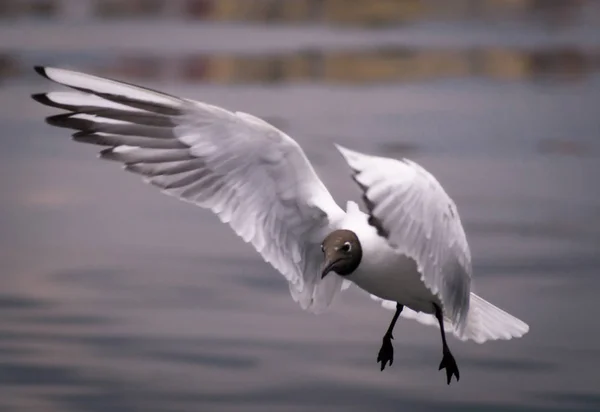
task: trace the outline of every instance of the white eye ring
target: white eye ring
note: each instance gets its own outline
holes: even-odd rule
[[[351,251],[352,247],[351,243],[347,241],[342,245],[341,250],[347,253]]]

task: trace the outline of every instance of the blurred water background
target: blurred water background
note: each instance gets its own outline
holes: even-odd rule
[[[5,0],[0,2],[0,194],[0,411],[365,411],[513,411],[600,410],[600,339],[598,309],[600,253],[600,1],[590,0],[353,0],[127,0]],[[297,139],[339,204],[360,196],[332,142],[371,153],[415,159],[436,175],[458,205],[472,249],[477,292],[530,324],[531,331],[524,339],[480,345],[449,340],[461,371],[461,381],[448,387],[437,367],[442,356],[438,330],[402,320],[395,329],[395,365],[382,373],[374,360],[391,315],[355,288],[344,293],[328,313],[317,317],[301,311],[289,296],[284,279],[210,213],[167,197],[111,163],[96,160],[96,148],[70,142],[68,131],[47,126],[42,118],[55,112],[31,101],[29,94],[58,88],[33,73],[33,64],[56,65],[110,76],[261,116]]]

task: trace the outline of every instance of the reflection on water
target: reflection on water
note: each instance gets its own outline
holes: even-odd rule
[[[0,28],[0,121],[3,131],[0,147],[3,201],[0,205],[0,312],[0,411],[199,411],[410,410],[493,411],[600,410],[600,394],[596,377],[600,359],[600,335],[594,327],[600,263],[600,194],[596,180],[600,173],[598,39],[596,1],[292,1],[33,1],[0,2],[4,23]],[[473,252],[477,290],[485,297],[530,323],[531,331],[524,339],[480,345],[450,341],[461,368],[461,383],[447,387],[437,369],[440,353],[437,330],[406,321],[397,326],[395,365],[381,374],[375,362],[380,337],[391,316],[357,290],[346,291],[327,315],[313,316],[302,312],[290,298],[284,280],[209,213],[166,197],[110,164],[96,161],[93,149],[70,143],[67,132],[46,126],[41,119],[51,112],[29,100],[29,94],[55,87],[33,76],[31,64],[51,63],[119,77],[262,116],[296,137],[339,203],[359,196],[331,142],[374,153],[414,158],[437,175],[459,206]],[[251,21],[243,24],[205,24],[198,21]],[[280,23],[263,27],[257,21]]]
[[[14,18],[33,17],[69,17],[106,19],[123,18],[152,18],[173,17],[215,21],[277,22],[282,23],[315,22],[369,26],[396,25],[420,20],[435,19],[471,19],[482,21],[532,19],[554,26],[572,24],[593,0],[513,0],[509,1],[487,0],[382,0],[375,2],[368,0],[296,0],[292,1],[272,0],[152,0],[86,0],[77,2],[66,0],[6,0],[0,4],[0,15]]]
[[[312,50],[289,53],[258,55],[205,54],[177,57],[166,57],[123,54],[98,56],[86,65],[77,65],[80,69],[115,77],[129,76],[133,78],[157,81],[175,78],[184,82],[235,83],[282,83],[298,81],[311,81],[358,84],[385,82],[406,82],[478,76],[504,80],[526,80],[536,78],[550,78],[556,80],[573,80],[588,76],[600,70],[600,55],[575,49],[559,49],[526,51],[502,48],[457,50],[422,50],[411,48],[385,48],[341,52]],[[0,79],[31,75],[30,65],[18,55],[0,55]],[[64,64],[71,64],[71,56],[65,54]]]

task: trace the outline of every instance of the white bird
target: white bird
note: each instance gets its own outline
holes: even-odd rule
[[[524,336],[529,326],[471,292],[472,267],[470,251],[456,206],[435,178],[415,162],[367,155],[336,145],[353,172],[353,178],[362,191],[367,213],[362,213],[356,203],[349,201],[345,211],[338,206],[316,173],[298,143],[277,128],[250,114],[230,111],[204,103],[109,79],[57,68],[35,67],[40,75],[77,91],[44,93],[31,96],[39,102],[68,112],[47,118],[48,124],[78,130],[72,135],[75,141],[105,146],[99,157],[121,162],[126,170],[142,175],[147,182],[180,199],[211,210],[287,279],[292,297],[303,309],[317,313],[327,309],[338,292],[354,283],[395,313],[387,331],[377,358],[382,370],[393,363],[392,332],[399,315],[440,327],[444,356],[439,368],[445,368],[448,385],[453,375],[459,380],[459,370],[446,342],[445,332],[449,331],[461,340],[484,341]]]

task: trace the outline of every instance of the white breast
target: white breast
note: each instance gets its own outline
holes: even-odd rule
[[[398,254],[390,247],[385,239],[377,234],[375,228],[368,224],[368,216],[361,212],[357,213],[348,214],[344,224],[344,228],[353,231],[357,236],[361,244],[363,255],[359,267],[346,278],[369,293],[386,300],[394,301],[420,312],[434,313],[434,302],[439,304],[439,300],[430,291],[421,280],[421,275],[418,271],[415,262],[406,256]]]

